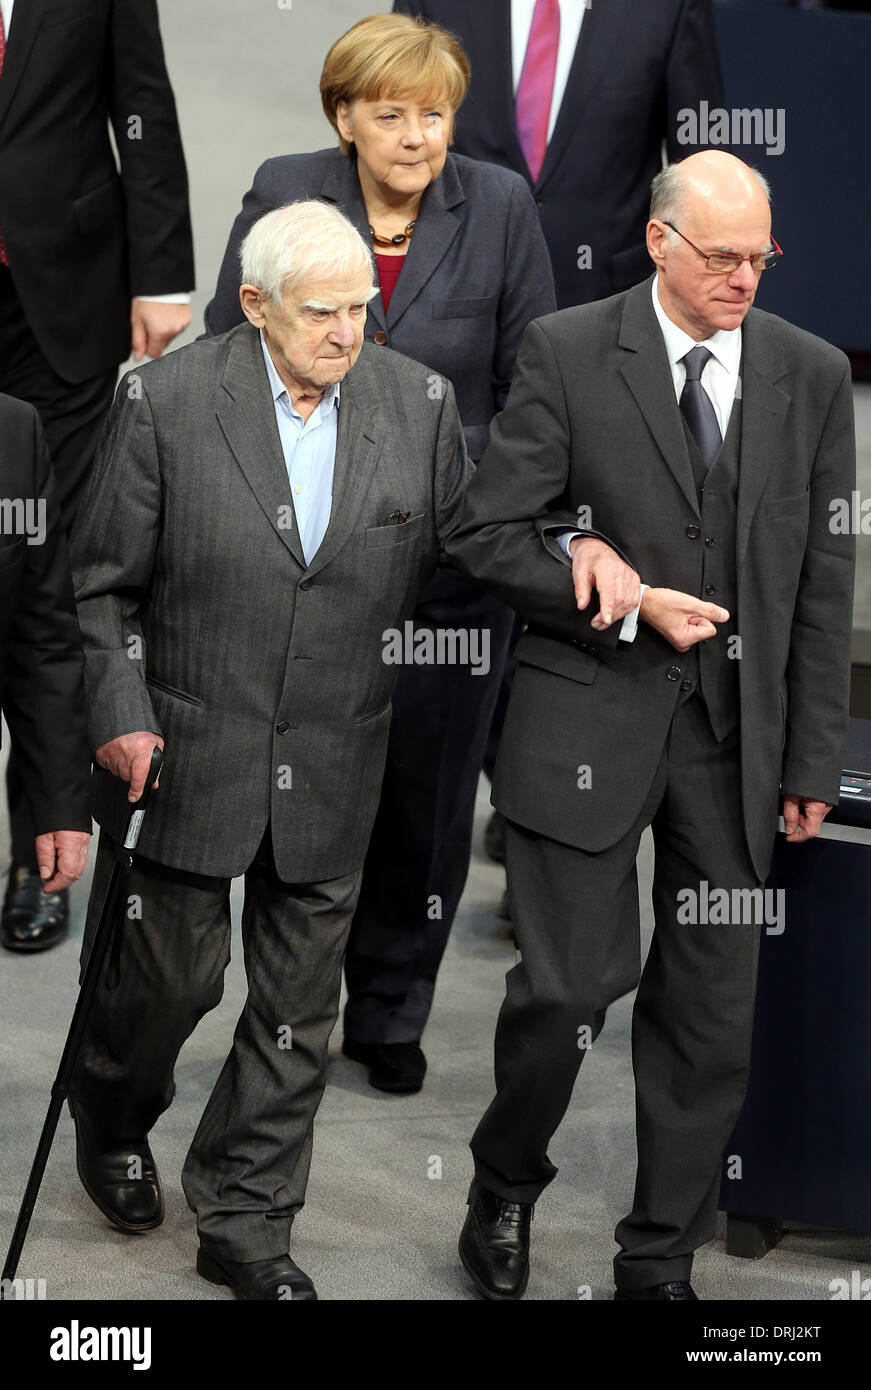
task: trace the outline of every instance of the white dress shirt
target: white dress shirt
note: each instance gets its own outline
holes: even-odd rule
[[[701,375],[701,383],[711,400],[716,414],[721,436],[725,438],[734,401],[740,387],[740,366],[742,346],[742,329],[720,330],[699,344],[671,320],[662,307],[658,294],[659,276],[652,285],[653,307],[663,335],[671,369],[676,396],[679,401],[686,379],[686,366],[680,359],[696,346],[705,346],[712,354]]]
[[[548,143],[552,135],[563,99],[585,12],[588,6],[586,0],[559,0],[560,16],[560,37],[547,136]],[[516,93],[519,84],[532,25],[535,0],[511,0],[511,17],[513,88]]]
[[[190,293],[182,292],[175,292],[161,295],[135,296],[138,299],[147,302],[160,303],[189,304],[191,298]],[[5,34],[8,41],[14,5],[14,0],[0,0],[0,9],[3,19]]]

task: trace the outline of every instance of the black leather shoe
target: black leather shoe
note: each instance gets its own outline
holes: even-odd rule
[[[616,1288],[614,1295],[615,1300],[639,1300],[698,1301],[698,1297],[688,1281],[673,1281],[637,1289]]]
[[[418,1043],[364,1044],[345,1038],[342,1045],[342,1051],[344,1055],[369,1067],[369,1084],[375,1088],[386,1092],[411,1094],[421,1090],[427,1067],[426,1058]]]
[[[489,816],[484,833],[484,846],[487,856],[493,861],[501,864],[505,862],[505,820],[499,812],[495,811]]]
[[[534,1208],[532,1204],[507,1201],[473,1180],[468,1197],[469,1211],[459,1240],[459,1254],[464,1267],[480,1293],[490,1300],[519,1299],[526,1290],[529,1274],[529,1248],[530,1226]]]
[[[49,949],[66,938],[68,930],[68,890],[48,894],[42,893],[42,882],[39,873],[25,866],[13,864],[10,870],[9,879],[0,926],[0,941],[6,949],[24,952],[36,952]]]
[[[147,1140],[143,1137],[107,1146],[96,1137],[95,1130],[79,1104],[70,1097],[69,1106],[76,1129],[76,1158],[78,1174],[87,1194],[104,1215],[121,1231],[135,1234],[149,1231],[159,1226],[164,1218],[164,1199],[159,1177]],[[141,1176],[130,1178],[129,1172],[135,1157],[141,1162]]]
[[[237,1262],[210,1254],[201,1245],[197,1252],[196,1271],[211,1284],[229,1286],[237,1299],[249,1301],[317,1301],[317,1294],[311,1280],[287,1255],[254,1262]]]

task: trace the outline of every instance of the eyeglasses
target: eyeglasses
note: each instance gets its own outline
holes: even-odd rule
[[[745,257],[740,256],[736,253],[716,253],[708,255],[702,251],[670,222],[665,222],[666,225],[691,246],[694,251],[705,260],[707,268],[711,273],[733,273],[738,270],[745,260],[750,262],[752,269],[756,272],[773,268],[784,253],[773,237],[771,237],[772,247],[769,251]]]

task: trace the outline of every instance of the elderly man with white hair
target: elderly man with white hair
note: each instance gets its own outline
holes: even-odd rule
[[[95,1205],[123,1232],[147,1232],[164,1219],[163,1192],[146,1136],[174,1094],[173,1070],[180,1049],[201,1016],[219,1002],[230,943],[230,880],[244,874],[243,938],[249,991],[230,1050],[191,1145],[181,1179],[197,1221],[199,1274],[249,1300],[316,1299],[313,1283],[289,1257],[291,1223],[304,1202],[314,1118],[325,1083],[328,1041],[338,1010],[343,950],[356,903],[383,770],[396,666],[384,660],[386,637],[409,617],[455,526],[469,465],[451,386],[415,362],[363,343],[366,306],[374,292],[371,250],[341,212],[313,201],[273,210],[252,228],[241,250],[243,325],[130,372],[119,388],[73,545],[73,565],[83,638],[100,842],[83,946],[88,951],[111,869],[125,802],[139,798],[155,743],[165,748],[165,762],[131,877],[117,988],[101,985],[72,1091],[79,1175]]]

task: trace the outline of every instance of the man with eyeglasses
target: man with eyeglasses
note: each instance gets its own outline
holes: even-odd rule
[[[768,184],[753,170],[724,151],[706,151],[664,170],[654,179],[647,243],[656,274],[622,295],[539,319],[526,332],[510,397],[469,488],[453,551],[472,575],[527,619],[494,782],[493,804],[506,818],[509,898],[522,959],[509,974],[495,1041],[496,1095],[471,1140],[476,1170],[459,1251],[466,1269],[486,1298],[518,1299],[527,1285],[532,1207],[557,1170],[546,1152],[570,1100],[579,1065],[601,1030],[608,1004],[638,985],[633,1022],[638,1164],[633,1208],[616,1229],[615,1297],[626,1300],[692,1300],[693,1252],[714,1236],[722,1155],[745,1096],[765,880],[781,809],[789,843],[812,840],[837,797],[849,690],[854,543],[829,529],[831,499],[849,497],[856,477],[850,364],[828,344],[752,306],[761,275],[782,255],[771,234]],[[654,838],[654,937],[641,972],[636,857],[646,827]]]

